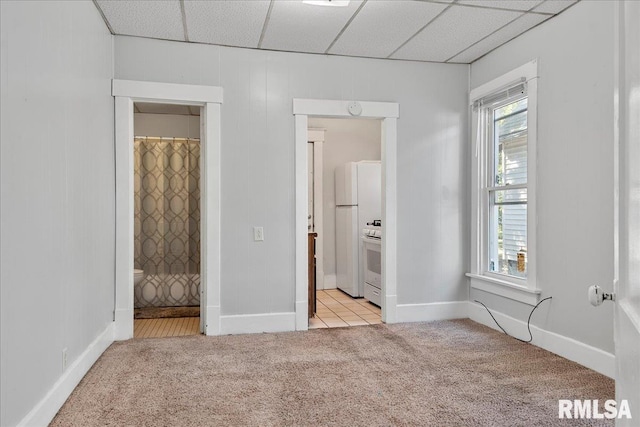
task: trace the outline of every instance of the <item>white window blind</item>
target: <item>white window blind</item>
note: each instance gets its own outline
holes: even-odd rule
[[[527,91],[527,83],[523,80],[511,84],[504,88],[488,95],[473,101],[473,106],[475,112],[481,107],[495,104],[518,95],[526,95]]]

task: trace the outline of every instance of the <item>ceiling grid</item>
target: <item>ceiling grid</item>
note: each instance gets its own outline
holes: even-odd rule
[[[562,12],[580,0],[351,0],[346,7],[325,7],[306,4],[299,0],[228,0],[206,1],[184,0],[93,0],[112,34],[267,50],[433,62],[470,63],[532,28]]]

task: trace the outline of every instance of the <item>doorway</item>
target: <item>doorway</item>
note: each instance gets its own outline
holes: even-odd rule
[[[380,237],[369,237],[373,243],[365,245],[362,229],[376,228],[381,232],[381,227],[372,225],[380,222],[382,205],[381,192],[381,123],[380,119],[344,118],[325,118],[309,117],[308,203],[309,231],[315,238],[315,275],[310,271],[310,281],[315,279],[315,290],[309,286],[310,319],[309,328],[342,327],[381,323],[380,276]],[[365,269],[368,265],[370,274],[365,276]]]
[[[354,117],[380,120],[381,128],[382,223],[387,225],[382,229],[381,262],[381,310],[382,322],[395,323],[397,302],[396,289],[396,146],[397,134],[396,130],[399,107],[398,103],[294,99],[293,108],[295,119],[295,128],[296,204],[296,292],[295,296],[296,330],[305,330],[309,329],[308,316],[309,312],[308,235],[308,129],[309,117],[340,118]]]
[[[201,230],[200,106],[134,102],[134,338],[163,337],[194,335],[200,333],[201,247]]]
[[[207,335],[218,335],[220,330],[220,114],[222,99],[222,89],[218,87],[121,80],[113,80],[112,94],[115,98],[115,116],[116,204],[116,256],[115,273],[116,281],[114,302],[115,340],[133,339],[134,333],[134,174],[134,102],[142,102],[150,104],[164,104],[170,106],[190,106],[200,110],[200,189],[201,193],[200,208],[201,225],[200,230],[200,319],[198,331]]]

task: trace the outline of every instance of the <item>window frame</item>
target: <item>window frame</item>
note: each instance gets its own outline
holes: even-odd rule
[[[483,159],[487,172],[484,177],[485,181],[481,197],[485,198],[485,210],[486,220],[483,224],[486,238],[485,245],[486,252],[483,251],[484,257],[482,261],[481,270],[485,274],[496,279],[501,280],[512,281],[520,286],[527,286],[526,279],[515,276],[492,271],[489,266],[490,265],[492,248],[490,236],[494,233],[490,231],[495,225],[496,219],[491,209],[500,204],[493,201],[499,191],[504,191],[526,189],[528,194],[528,181],[529,177],[527,172],[527,182],[523,184],[506,184],[498,185],[495,178],[498,159],[495,126],[496,119],[494,113],[496,110],[516,102],[523,99],[528,99],[528,92],[523,94],[518,94],[507,97],[483,107],[482,115],[482,119],[487,125],[486,131],[484,135],[483,147],[486,151],[486,155]],[[515,204],[526,204],[528,209],[528,201]],[[527,148],[528,146],[528,123],[527,125]],[[527,118],[529,114],[528,107],[524,110],[520,111],[527,111]],[[528,162],[528,152],[527,154],[527,164]]]
[[[540,292],[537,285],[536,264],[536,157],[537,135],[537,60],[534,60],[470,91],[472,156],[472,207],[471,266],[469,274],[471,288],[495,294],[534,306],[539,300]],[[489,175],[493,173],[492,162],[488,158],[493,155],[494,140],[488,136],[494,133],[487,128],[488,111],[492,111],[495,105],[504,104],[499,102],[474,110],[473,106],[476,101],[498,93],[522,83],[526,83],[527,111],[527,274],[526,279],[489,271],[489,244],[490,210],[489,195],[492,181]],[[512,97],[501,100],[514,99],[518,97]]]

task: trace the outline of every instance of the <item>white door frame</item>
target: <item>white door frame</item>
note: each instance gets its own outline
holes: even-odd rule
[[[325,135],[325,129],[315,129],[311,128],[308,132],[308,142],[313,144],[314,178],[313,186],[314,198],[314,231],[317,232],[316,245],[316,283],[317,289],[324,289],[324,246],[323,223],[323,212],[324,204],[323,197],[324,193],[323,188],[323,146]]]
[[[116,254],[115,277],[115,303],[114,316],[116,341],[133,338],[134,287],[133,282],[134,256],[134,169],[133,160],[134,116],[133,103],[138,101],[168,104],[196,105],[201,107],[201,324],[201,331],[207,335],[220,335],[220,164],[221,106],[223,99],[223,91],[220,87],[123,80],[113,79],[112,84],[112,94],[115,98],[115,152],[116,174]]]
[[[616,398],[618,406],[626,399],[632,418],[618,418],[615,426],[637,426],[640,415],[640,263],[637,258],[640,247],[640,203],[637,196],[640,191],[640,172],[638,165],[640,158],[640,68],[640,29],[637,22],[640,17],[640,4],[631,1],[625,2],[615,2],[614,38],[615,42],[614,53],[614,201],[614,280],[613,287],[615,295],[614,318],[614,334],[616,371],[615,376]]]
[[[396,322],[397,298],[397,261],[396,257],[397,239],[397,229],[396,225],[397,211],[396,185],[397,179],[397,120],[399,116],[399,104],[388,102],[347,101],[339,100],[293,99],[293,113],[295,117],[295,267],[295,296],[296,330],[308,330],[308,294],[307,225],[307,190],[308,181],[307,166],[308,116],[343,118],[359,117],[358,118],[382,119],[381,151],[382,167],[382,219],[383,223],[382,250],[382,320],[387,323]],[[350,103],[356,106],[352,109],[357,115],[350,113]],[[361,112],[357,114],[359,107]]]

